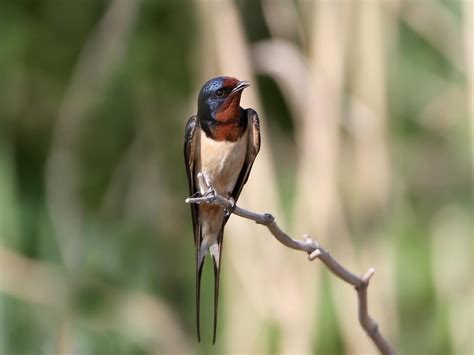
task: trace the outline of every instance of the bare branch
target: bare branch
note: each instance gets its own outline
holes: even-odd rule
[[[194,196],[186,198],[185,202],[189,204],[194,203],[198,204],[205,203],[218,205],[227,211],[246,219],[252,220],[267,227],[272,234],[279,242],[292,249],[304,251],[308,253],[309,260],[320,259],[331,272],[344,281],[355,287],[358,297],[358,306],[359,322],[364,330],[378,349],[384,355],[391,355],[395,353],[387,341],[379,331],[377,322],[368,314],[367,290],[370,278],[374,275],[375,270],[371,267],[363,276],[358,276],[349,271],[331,256],[330,253],[308,235],[303,235],[303,241],[299,241],[292,238],[281,229],[276,222],[274,217],[268,213],[260,214],[242,208],[236,205],[235,202],[218,194],[203,174],[199,173],[197,176],[201,186],[205,186],[209,189],[199,196]]]

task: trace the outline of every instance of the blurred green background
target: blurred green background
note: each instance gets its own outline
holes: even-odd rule
[[[227,231],[217,346],[211,346],[212,312],[212,279],[209,264],[205,270],[202,305],[203,343],[196,342],[194,319],[194,252],[182,151],[185,120],[196,112],[196,96],[203,82],[216,75],[230,75],[253,82],[243,95],[242,106],[257,108],[262,122],[263,148],[239,205],[275,214],[284,228],[297,237],[308,232],[323,243],[342,264],[360,275],[372,265],[377,270],[369,289],[370,312],[380,324],[382,332],[401,354],[473,354],[473,320],[474,316],[472,160],[474,73],[474,2],[457,0],[325,1],[293,0],[193,0],[80,0],[2,0],[0,8],[0,354],[164,354],[168,353],[315,354],[362,354],[377,353],[357,323],[355,291],[329,274],[319,262],[309,263],[305,255],[284,248],[261,227],[232,218]]]

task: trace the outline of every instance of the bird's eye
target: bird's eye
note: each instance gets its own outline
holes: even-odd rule
[[[220,89],[219,89],[215,92],[215,96],[219,98],[223,97],[225,93],[224,94],[224,90]]]

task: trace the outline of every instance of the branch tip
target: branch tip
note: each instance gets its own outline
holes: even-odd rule
[[[321,253],[320,249],[315,249],[314,251],[309,254],[309,260],[313,261],[314,260],[320,256],[321,254]]]
[[[372,267],[370,268],[369,268],[367,272],[361,277],[362,281],[366,284],[368,284],[369,281],[374,274],[375,273],[375,269]]]

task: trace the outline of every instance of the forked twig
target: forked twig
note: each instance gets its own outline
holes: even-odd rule
[[[283,244],[292,249],[299,250],[307,252],[310,260],[320,259],[332,273],[344,281],[355,287],[358,297],[358,309],[359,321],[362,327],[378,349],[384,355],[391,355],[395,353],[390,345],[380,332],[377,323],[368,313],[367,289],[369,284],[370,279],[375,271],[372,267],[362,276],[355,275],[344,267],[330,255],[330,253],[308,235],[303,235],[303,241],[299,241],[292,238],[281,229],[276,222],[274,217],[270,213],[259,214],[242,208],[236,205],[233,201],[218,194],[203,174],[198,173],[198,178],[200,185],[206,192],[197,197],[189,197],[184,201],[189,204],[194,203],[198,204],[202,203],[215,204],[220,206],[227,211],[243,218],[252,220],[267,227],[274,237]]]

